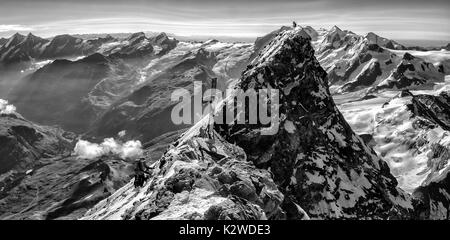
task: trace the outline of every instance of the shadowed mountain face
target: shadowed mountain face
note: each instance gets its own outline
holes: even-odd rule
[[[95,54],[81,60],[74,62],[67,60],[57,60],[50,64],[45,66],[21,81],[21,83],[14,88],[10,95],[11,102],[20,109],[21,113],[26,117],[34,121],[48,125],[59,125],[68,130],[80,133],[86,130],[90,123],[94,120],[96,115],[95,110],[88,100],[88,94],[100,81],[106,77],[109,70],[108,61],[102,54]]]
[[[13,35],[4,45],[0,47],[0,59],[5,62],[17,62],[30,60],[31,58],[35,58],[39,57],[41,53],[41,49],[43,48],[45,44],[49,42],[48,40],[37,37],[30,33],[26,37],[22,35],[18,34]]]
[[[68,154],[72,151],[73,146],[72,142],[76,135],[62,131],[62,129],[37,125],[25,119],[17,113],[5,114],[1,113],[0,116],[0,205],[0,211],[9,211],[9,208],[4,206],[2,201],[5,197],[10,196],[11,190],[16,188],[26,176],[34,170],[43,166],[42,159],[51,159]]]
[[[13,169],[18,170],[25,171],[32,167],[37,159],[44,157],[48,157],[60,155],[67,151],[71,151],[71,135],[60,129],[40,126],[26,120],[19,115],[15,114],[1,114],[0,119],[0,147],[0,175]]]

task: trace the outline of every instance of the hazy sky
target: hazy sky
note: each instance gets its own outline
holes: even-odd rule
[[[105,33],[110,32],[163,31],[180,35],[201,35],[247,37],[260,36],[283,25],[289,25],[294,20],[301,25],[308,25],[328,28],[334,25],[362,34],[372,31],[389,38],[450,41],[450,0],[373,0],[369,1],[355,0],[200,0],[76,0],[0,0],[0,36],[8,36],[15,32],[31,32],[43,36],[50,36],[63,33]]]

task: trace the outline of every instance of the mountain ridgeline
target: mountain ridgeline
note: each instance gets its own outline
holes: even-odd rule
[[[86,39],[66,34],[47,39],[32,35],[16,34],[7,39],[0,39],[0,98],[15,106],[16,113],[0,113],[0,163],[0,217],[7,219],[233,219],[449,219],[448,161],[449,102],[447,91],[436,94],[413,94],[409,91],[430,91],[445,84],[450,60],[445,57],[445,49],[430,57],[424,49],[411,48],[372,33],[362,36],[335,26],[329,30],[298,26],[280,28],[250,43],[228,43],[212,40],[202,42],[177,40],[162,33],[150,36],[138,32],[119,38],[108,36]],[[264,135],[267,126],[259,124],[214,124],[212,132],[207,117],[195,124],[173,124],[170,111],[177,102],[171,102],[171,93],[181,87],[193,94],[195,81],[201,82],[203,91],[210,88],[212,78],[218,78],[218,88],[223,91],[228,88],[257,89],[269,88],[279,90],[279,130],[273,135]],[[134,188],[132,180],[133,160],[112,154],[82,158],[73,149],[81,138],[99,144],[106,138],[114,138],[121,143],[136,139],[142,142],[144,160],[152,166],[152,175],[142,188]],[[366,134],[360,137],[341,113],[337,100],[349,96],[370,101],[384,95],[396,95],[385,103],[378,127],[396,129],[395,134]],[[399,159],[392,148],[380,148],[380,142],[407,149],[419,161],[423,183],[406,184],[392,163]],[[395,114],[407,115],[408,125],[392,120]],[[219,105],[214,111],[220,111],[235,105]]]

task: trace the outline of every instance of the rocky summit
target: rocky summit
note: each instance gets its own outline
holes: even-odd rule
[[[152,167],[152,176],[143,187],[135,189],[131,181],[112,195],[99,203],[86,213],[83,219],[331,219],[336,218],[357,219],[387,219],[410,218],[413,211],[413,205],[410,196],[398,188],[396,179],[391,175],[388,165],[354,133],[337,108],[330,94],[326,73],[315,58],[309,35],[299,27],[274,33],[274,37],[252,61],[237,82],[237,86],[245,90],[250,89],[274,88],[280,91],[280,119],[278,132],[274,135],[261,134],[267,126],[259,124],[237,124],[231,125],[215,124],[213,132],[209,128],[209,115],[205,117],[182,135]]]

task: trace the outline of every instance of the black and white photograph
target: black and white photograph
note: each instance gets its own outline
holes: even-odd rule
[[[276,224],[290,220],[401,220],[450,220],[450,0],[380,0],[376,1],[334,0],[0,0],[0,220],[80,220],[94,224],[98,220],[187,220],[180,221],[153,221],[159,224],[173,222],[176,236],[207,237],[230,234],[253,234],[251,239],[276,239]],[[227,224],[239,224],[252,219],[256,224],[207,227],[212,221]]]

